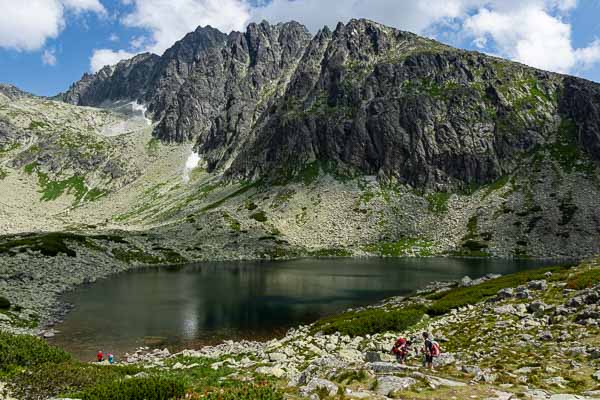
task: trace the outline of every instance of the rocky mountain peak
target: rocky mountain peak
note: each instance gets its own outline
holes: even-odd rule
[[[13,85],[9,84],[0,84],[0,95],[2,95],[6,96],[9,100],[14,100],[26,97],[33,97],[33,95],[29,93],[24,91]]]
[[[161,57],[153,55],[140,56],[91,76],[87,75],[63,96],[64,100],[75,104],[100,105],[107,101],[124,98],[146,102],[157,124],[153,135],[167,142],[193,142],[204,166],[211,171],[218,170],[233,178],[256,178],[275,170],[286,174],[316,160],[334,165],[341,171],[354,171],[383,177],[422,188],[442,190],[492,182],[515,168],[515,156],[559,140],[561,120],[568,120],[574,130],[569,132],[582,154],[597,160],[597,85],[575,78],[567,78],[496,58],[452,48],[435,41],[364,19],[353,19],[346,24],[340,23],[333,32],[326,27],[313,36],[298,22],[271,24],[265,21],[250,24],[244,33],[236,32],[226,35],[211,27],[200,27],[180,40]]]

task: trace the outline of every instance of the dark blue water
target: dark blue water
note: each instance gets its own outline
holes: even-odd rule
[[[53,341],[82,358],[90,358],[100,349],[117,354],[157,340],[148,337],[162,337],[165,344],[177,347],[193,346],[229,338],[266,338],[282,334],[290,327],[353,307],[372,303],[390,296],[405,295],[425,286],[431,281],[457,279],[467,275],[473,278],[490,273],[504,274],[544,265],[539,261],[472,259],[308,259],[281,262],[208,263],[184,267],[179,269],[157,268],[128,272],[80,289],[65,296],[65,300],[76,307],[57,328],[61,331]]]

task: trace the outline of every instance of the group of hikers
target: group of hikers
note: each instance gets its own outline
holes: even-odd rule
[[[441,349],[439,343],[432,338],[427,332],[423,332],[422,336],[423,340],[423,347],[419,350],[423,356],[423,366],[433,371],[433,359],[441,354]],[[396,341],[391,351],[395,355],[398,362],[404,364],[411,350],[412,341],[402,337],[399,337]]]
[[[441,354],[441,349],[439,343],[432,338],[427,332],[423,332],[422,336],[423,338],[423,347],[419,350],[423,356],[423,366],[433,371],[433,359]],[[391,351],[395,355],[398,362],[404,364],[411,350],[412,341],[400,336],[396,341]],[[113,354],[107,354],[106,360],[102,351],[98,351],[96,358],[99,363],[106,361],[110,364],[114,364],[114,358]]]
[[[96,354],[97,362],[102,363],[100,362],[108,361],[110,365],[114,363],[114,358],[113,354],[108,354],[106,358],[106,360],[103,353],[101,350]]]

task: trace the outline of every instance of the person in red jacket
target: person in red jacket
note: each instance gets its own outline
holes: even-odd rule
[[[396,358],[399,363],[404,364],[407,356],[409,352],[409,348],[411,344],[410,341],[400,336],[395,343],[392,349],[392,353],[396,354]]]
[[[97,362],[102,362],[103,360],[103,353],[102,351],[98,351],[97,356]]]

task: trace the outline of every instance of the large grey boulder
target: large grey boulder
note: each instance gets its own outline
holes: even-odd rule
[[[323,389],[327,391],[329,396],[335,396],[338,391],[338,386],[334,383],[328,380],[324,379],[317,378],[313,378],[306,386],[300,388],[301,393],[306,396],[319,390],[323,390]]]
[[[531,281],[528,283],[528,287],[529,289],[538,290],[545,290],[548,288],[548,284],[546,280],[533,280],[535,281]]]
[[[393,393],[400,391],[405,390],[416,384],[418,382],[413,378],[408,377],[386,376],[382,376],[377,379],[377,386],[376,391],[379,395],[388,396]]]

